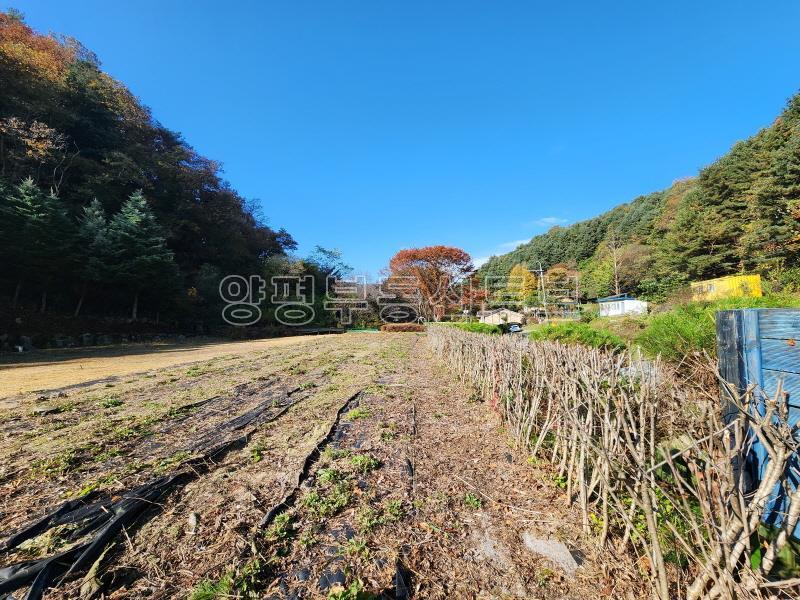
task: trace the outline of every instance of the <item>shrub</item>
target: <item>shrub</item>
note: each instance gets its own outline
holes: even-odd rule
[[[565,322],[556,324],[548,324],[531,332],[529,337],[533,340],[555,340],[569,344],[581,344],[592,347],[618,350],[626,347],[625,342],[618,336],[608,331],[594,328],[584,323],[576,322]]]
[[[451,322],[443,323],[432,323],[431,325],[452,327],[475,333],[493,334],[502,334],[503,332],[502,328],[498,325],[494,325],[485,323],[471,322]]]
[[[589,323],[599,318],[599,308],[597,304],[589,304],[584,306],[581,312],[580,318],[581,322],[585,323]]]
[[[785,308],[800,307],[800,297],[788,295],[772,295],[759,298],[733,298],[710,302],[693,302],[677,306],[669,312],[653,315],[644,331],[637,336],[636,340],[645,352],[653,356],[660,355],[668,360],[679,361],[688,355],[705,351],[712,355],[716,355],[716,336],[715,313],[720,310],[747,308]]]
[[[381,326],[380,330],[384,332],[423,332],[425,329],[423,325],[418,323],[388,323]]]

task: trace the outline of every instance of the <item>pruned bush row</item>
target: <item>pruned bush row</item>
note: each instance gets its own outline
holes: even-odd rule
[[[431,323],[432,326],[453,328],[475,333],[498,335],[503,333],[502,328],[498,325],[494,325],[486,323],[472,322],[440,322],[436,323]]]
[[[594,328],[585,323],[575,322],[566,322],[554,324],[548,324],[533,330],[530,334],[531,339],[538,340],[556,340],[565,343],[577,343],[596,348],[620,350],[626,347],[625,342],[618,336],[609,331]]]
[[[380,330],[384,332],[421,332],[425,331],[425,327],[418,323],[388,323],[381,326]]]
[[[634,563],[650,575],[645,579],[655,598],[797,598],[800,580],[791,554],[795,543],[791,537],[800,516],[800,493],[792,484],[798,445],[787,422],[787,403],[780,392],[773,398],[756,397],[752,391],[742,395],[725,385],[726,416],[723,422],[719,393],[680,379],[676,373],[658,362],[644,362],[636,355],[550,341],[533,342],[520,336],[475,335],[452,327],[428,327],[430,348],[448,365],[454,377],[472,383],[501,415],[516,443],[554,470],[554,480],[566,490],[568,500],[579,505],[585,532],[601,545],[635,556],[637,561],[618,561],[611,569]],[[745,477],[743,465],[752,464],[752,442],[758,439],[770,457],[759,478]],[[782,518],[765,527],[762,522],[774,514],[769,497],[777,490],[783,490]],[[711,371],[712,363],[707,359],[696,367]]]

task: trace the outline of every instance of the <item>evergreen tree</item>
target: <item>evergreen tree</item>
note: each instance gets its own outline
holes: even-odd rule
[[[3,225],[2,236],[8,249],[7,257],[9,269],[17,279],[13,302],[15,308],[24,280],[30,280],[41,287],[41,313],[46,310],[48,289],[55,277],[63,273],[70,260],[69,250],[72,244],[73,228],[59,199],[53,194],[44,194],[31,178],[27,178],[15,187],[12,193],[4,195],[2,208]]]
[[[111,256],[110,267],[115,281],[133,296],[132,310],[131,315],[133,320],[137,320],[140,295],[147,289],[155,294],[172,288],[176,282],[177,270],[172,251],[167,248],[164,232],[158,223],[141,192],[137,191],[131,195],[116,215],[111,219],[108,230],[108,238]]]
[[[95,198],[84,210],[84,214],[78,225],[76,257],[79,262],[78,272],[81,280],[81,290],[78,302],[73,315],[78,316],[83,305],[88,287],[107,281],[111,275],[109,264],[112,258],[109,238],[107,217],[101,204]]]

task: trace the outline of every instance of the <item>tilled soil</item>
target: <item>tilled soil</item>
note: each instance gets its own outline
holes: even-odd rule
[[[638,587],[635,572],[592,550],[548,467],[528,464],[525,454],[510,447],[494,413],[428,355],[424,336],[413,334],[352,334],[316,339],[247,356],[225,357],[111,384],[101,383],[57,397],[19,397],[15,408],[1,415],[0,540],[61,506],[96,507],[98,525],[94,530],[79,521],[55,525],[0,553],[0,567],[43,559],[95,541],[99,551],[63,580],[53,576],[46,598],[361,598],[371,594],[385,598],[565,598],[632,597]],[[139,507],[135,517],[98,542],[103,510],[115,514],[133,503]],[[530,549],[525,542],[562,543],[569,551],[567,567]],[[142,500],[154,481],[164,485]]]

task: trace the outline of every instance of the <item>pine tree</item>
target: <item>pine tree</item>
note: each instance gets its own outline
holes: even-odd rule
[[[44,194],[30,177],[17,185],[11,194],[5,196],[1,208],[3,225],[2,236],[8,249],[6,260],[17,281],[12,305],[15,309],[24,280],[38,283],[42,292],[40,310],[44,312],[47,306],[47,291],[54,278],[63,272],[70,260],[69,249],[72,245],[73,228],[59,199],[53,194]]]
[[[76,256],[80,263],[78,269],[81,280],[81,293],[74,314],[75,318],[79,315],[85,299],[87,288],[91,285],[101,283],[108,280],[110,276],[109,264],[111,257],[107,217],[101,204],[95,198],[84,210],[84,214],[78,226]]]
[[[140,295],[148,288],[153,292],[168,290],[174,285],[177,275],[173,252],[167,248],[164,233],[142,194],[139,190],[131,195],[119,211],[111,220],[108,230],[108,238],[111,255],[110,267],[114,278],[122,288],[126,289],[133,295],[132,319],[136,320],[138,316],[138,307]]]

